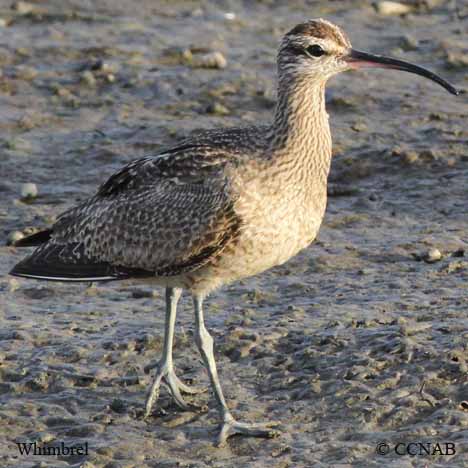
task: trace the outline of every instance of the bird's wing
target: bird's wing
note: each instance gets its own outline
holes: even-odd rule
[[[238,161],[238,157],[218,148],[185,145],[156,156],[144,158],[133,162],[111,176],[99,189],[96,195],[78,206],[62,214],[52,228],[49,240],[38,248],[32,255],[18,264],[11,273],[16,275],[46,279],[79,281],[83,280],[116,279],[142,275],[170,276],[197,269],[222,251],[227,244],[236,238],[241,227],[241,222],[234,209],[236,194],[232,187],[229,171]]]

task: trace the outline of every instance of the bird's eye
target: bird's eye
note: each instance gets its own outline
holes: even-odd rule
[[[314,57],[319,57],[325,54],[325,52],[323,48],[319,45],[315,44],[310,46],[309,45],[306,49],[306,52],[309,56]]]

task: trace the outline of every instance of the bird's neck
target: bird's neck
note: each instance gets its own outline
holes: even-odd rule
[[[325,82],[311,83],[306,80],[289,80],[284,77],[279,80],[278,91],[278,100],[274,120],[268,135],[272,163],[299,175],[311,177],[326,184],[331,158],[331,138],[328,117],[325,107]]]

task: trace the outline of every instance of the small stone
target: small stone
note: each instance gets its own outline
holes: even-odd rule
[[[468,262],[462,261],[452,261],[445,267],[440,271],[444,271],[444,272],[449,274],[462,270],[466,270],[468,267]]]
[[[16,54],[23,57],[31,57],[32,53],[33,52],[29,49],[24,47],[20,47],[16,49]]]
[[[430,120],[437,121],[443,121],[447,119],[447,115],[445,113],[441,112],[433,112],[429,114],[429,116]]]
[[[351,129],[357,132],[366,131],[368,127],[367,126],[365,123],[361,122],[355,122],[351,127]]]
[[[163,51],[163,55],[166,63],[173,64],[171,63],[180,64],[192,64],[193,58],[192,52],[189,48],[171,47]]]
[[[13,292],[19,289],[20,285],[19,281],[15,278],[11,278],[8,282],[8,290],[11,292]]]
[[[89,461],[85,461],[84,463],[80,465],[80,468],[96,468],[96,465],[95,465]]]
[[[395,147],[392,151],[391,155],[397,157],[399,157],[403,162],[408,164],[412,164],[416,163],[419,159],[419,156],[417,152],[413,151],[409,151],[402,149],[398,147]]]
[[[26,153],[31,151],[32,150],[32,146],[30,142],[24,138],[16,137],[16,138],[9,140],[4,140],[4,146],[9,150],[21,152]]]
[[[80,76],[82,82],[91,87],[97,86],[96,85],[96,79],[91,71],[87,70],[83,72],[82,71],[81,78]]]
[[[422,5],[420,5],[425,11],[429,11],[435,8],[441,6],[444,2],[445,4],[445,0],[423,0],[418,2],[418,7],[420,3]]]
[[[121,414],[125,412],[127,408],[127,404],[122,400],[117,398],[113,400],[110,406],[111,410],[117,413],[119,413]]]
[[[398,2],[388,1],[380,1],[382,2],[377,2],[374,6],[377,12],[385,16],[402,15],[410,13],[414,9],[409,5],[403,4]]]
[[[7,27],[9,23],[8,22],[6,19],[2,18],[0,18],[0,27]]]
[[[34,128],[36,124],[35,120],[29,116],[27,114],[20,119],[18,121],[18,126],[22,129],[26,130],[30,130]]]
[[[435,161],[441,158],[441,154],[437,151],[433,149],[428,149],[421,151],[419,154],[419,159],[430,162]]]
[[[192,62],[192,66],[197,68],[201,68],[222,69],[227,66],[227,62],[224,56],[219,52],[213,52],[198,56],[194,56]]]
[[[459,52],[448,52],[447,55],[446,60],[446,64],[447,68],[460,69],[467,69],[468,67],[468,55],[467,53]]]
[[[436,248],[431,248],[422,256],[423,260],[427,263],[434,263],[440,260],[441,260],[442,256],[441,252]]]
[[[13,245],[18,241],[25,237],[23,233],[19,231],[12,231],[8,236],[7,241],[7,245]]]
[[[403,158],[404,162],[405,162],[408,164],[412,164],[416,163],[419,159],[419,155],[414,151],[408,151],[404,153]]]
[[[207,107],[207,112],[211,114],[220,115],[229,115],[230,113],[229,109],[227,108],[222,104],[218,102],[210,103]]]
[[[38,190],[36,184],[32,183],[26,183],[21,186],[21,199],[24,200],[29,200],[37,197],[38,193]]]
[[[111,64],[107,62],[105,62],[99,59],[100,60],[95,61],[91,64],[90,65],[90,69],[97,72],[104,73],[114,73],[116,72],[118,68],[117,64]]]
[[[72,95],[72,93],[67,89],[63,87],[56,87],[55,90],[56,95],[57,95],[63,98],[70,98]]]
[[[406,35],[401,38],[400,43],[401,48],[405,51],[409,51],[416,50],[419,48],[419,44],[418,39],[414,37],[409,35]]]
[[[106,81],[110,83],[114,83],[116,79],[114,74],[110,73],[105,76]]]
[[[37,9],[33,4],[26,2],[22,1],[18,1],[14,3],[13,4],[11,8],[19,14],[22,15],[26,15],[37,11]]]
[[[55,91],[59,97],[63,99],[64,103],[72,107],[76,107],[79,105],[80,101],[78,97],[76,96],[66,88],[59,88]]]
[[[26,81],[30,81],[34,80],[37,76],[38,72],[34,68],[24,65],[18,65],[15,70],[15,74],[16,78],[21,79]]]
[[[116,65],[112,65],[106,62],[102,62],[99,71],[100,71],[104,73],[108,73],[115,72],[117,68],[117,66]]]

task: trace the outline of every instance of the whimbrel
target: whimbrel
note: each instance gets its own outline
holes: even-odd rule
[[[146,402],[147,417],[157,400],[161,383],[165,381],[178,407],[189,408],[181,394],[198,391],[184,384],[175,374],[172,353],[177,304],[184,288],[192,294],[195,313],[195,339],[207,370],[220,414],[221,426],[217,442],[222,445],[230,435],[238,433],[255,436],[271,436],[275,434],[274,423],[243,423],[235,420],[224,399],[213,352],[213,340],[204,323],[203,301],[209,293],[223,285],[261,272],[286,261],[310,244],[318,233],[326,209],[327,181],[331,158],[331,137],[325,103],[325,86],[328,79],[339,72],[362,67],[384,67],[414,73],[436,82],[453,94],[457,94],[456,89],[440,77],[421,67],[399,60],[354,50],[341,28],[319,18],[299,24],[283,37],[278,52],[278,101],[273,121],[269,126],[206,131],[160,153],[131,162],[109,178],[91,198],[60,215],[54,225],[18,242],[17,246],[39,246],[32,254],[14,267],[10,274],[29,278],[63,281],[93,281],[138,278],[166,287],[165,337],[162,356]]]

